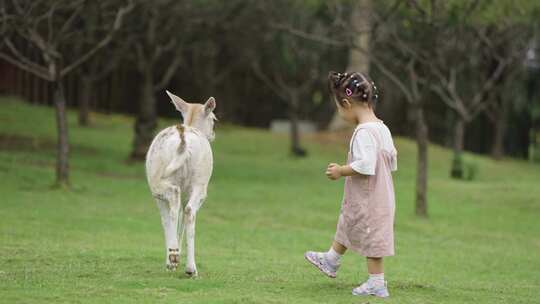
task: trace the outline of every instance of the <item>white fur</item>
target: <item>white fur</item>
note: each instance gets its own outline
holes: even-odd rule
[[[154,139],[148,151],[146,159],[146,170],[149,186],[160,210],[166,245],[166,264],[169,269],[176,269],[180,256],[184,231],[187,237],[187,250],[186,273],[197,276],[194,248],[196,214],[206,198],[208,184],[212,173],[213,163],[213,157],[210,142],[214,137],[213,126],[215,117],[212,112],[215,107],[215,101],[212,97],[204,106],[205,111],[193,118],[191,126],[184,125],[184,149],[179,149],[181,142],[180,132],[176,126],[169,127],[161,131]],[[190,107],[201,105],[190,104],[167,91],[176,107],[185,117]]]

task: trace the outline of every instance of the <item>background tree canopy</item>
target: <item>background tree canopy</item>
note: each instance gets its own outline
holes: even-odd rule
[[[427,139],[438,144],[454,147],[457,176],[461,176],[460,154],[463,149],[499,157],[506,155],[529,157],[534,150],[538,126],[538,17],[540,4],[536,1],[503,1],[487,0],[465,1],[418,0],[352,1],[169,1],[117,0],[98,5],[84,0],[63,5],[61,1],[15,1],[3,0],[2,27],[3,93],[20,95],[34,103],[53,104],[55,87],[61,83],[68,107],[79,107],[81,125],[89,124],[88,111],[129,113],[137,115],[131,159],[142,159],[156,128],[156,117],[173,115],[164,92],[165,87],[195,102],[215,95],[219,101],[218,115],[222,121],[249,126],[268,127],[273,119],[286,118],[292,121],[292,134],[297,134],[296,121],[312,120],[322,129],[326,128],[334,113],[334,105],[329,101],[325,78],[329,70],[343,71],[351,67],[352,51],[367,59],[371,76],[380,85],[382,100],[376,111],[391,126],[393,133]],[[53,64],[68,66],[71,73],[61,73],[57,82],[43,76]],[[353,24],[359,18],[369,18],[368,27],[361,29]],[[292,152],[303,152],[296,135],[292,138]],[[418,121],[425,126],[425,134],[418,135]],[[122,12],[120,20],[114,23],[116,12]]]

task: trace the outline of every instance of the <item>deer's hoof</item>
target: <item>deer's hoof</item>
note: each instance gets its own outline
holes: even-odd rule
[[[178,266],[179,260],[179,254],[175,253],[177,254],[169,254],[169,256],[168,256],[170,264],[177,266]]]
[[[197,277],[198,275],[198,273],[196,269],[194,268],[186,268],[185,272],[186,274],[187,275],[193,278]]]
[[[168,250],[168,254],[167,269],[174,271],[177,268],[180,261],[179,249],[170,249]]]

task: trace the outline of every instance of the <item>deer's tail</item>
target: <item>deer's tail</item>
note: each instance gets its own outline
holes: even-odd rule
[[[174,158],[172,162],[167,166],[162,174],[162,178],[168,177],[181,167],[185,163],[187,156],[186,150],[185,129],[184,125],[177,124],[176,127],[179,133],[180,139],[180,143],[177,149],[177,154]]]
[[[177,123],[176,127],[179,133],[180,139],[180,143],[177,151],[180,154],[184,152],[185,152],[186,147],[185,134],[185,129],[184,125],[178,124]]]

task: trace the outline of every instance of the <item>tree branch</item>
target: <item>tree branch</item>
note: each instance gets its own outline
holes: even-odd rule
[[[39,69],[34,66],[30,66],[2,52],[0,52],[0,58],[1,58],[17,67],[30,73],[33,74],[38,77],[48,81],[52,81],[53,79],[49,73],[47,72],[46,68],[43,68]]]
[[[258,78],[262,80],[274,93],[285,101],[288,102],[288,96],[283,94],[283,90],[282,90],[277,86],[276,86],[270,78],[261,70],[260,65],[256,62],[252,62],[252,68]]]
[[[295,36],[303,38],[308,40],[317,42],[322,43],[328,45],[345,47],[350,44],[337,40],[322,36],[306,32],[292,27],[288,25],[283,24],[279,24],[273,23],[272,26],[273,28],[283,30]]]
[[[402,80],[401,80],[391,71],[387,68],[385,64],[381,63],[383,62],[377,58],[377,56],[372,54],[370,58],[377,68],[397,86],[405,96],[408,103],[413,104],[420,102],[416,100],[415,100],[410,91]]]
[[[67,19],[62,26],[58,33],[58,37],[60,37],[70,28],[77,17],[78,17],[85,7],[86,6],[82,5],[85,1],[83,0],[75,3],[71,3],[75,8],[72,13]]]
[[[13,44],[9,38],[4,38],[4,43],[12,54],[16,57],[14,58],[7,54],[4,55],[8,56],[12,58],[12,60],[17,60],[21,62],[21,64],[25,65],[29,68],[30,68],[40,72],[38,73],[47,73],[47,69],[37,64],[19,52],[15,46]]]
[[[65,67],[60,73],[61,77],[65,76],[67,74],[90,58],[102,48],[106,46],[112,39],[116,31],[120,29],[123,21],[124,15],[130,12],[134,7],[133,2],[130,2],[127,6],[120,8],[117,13],[114,23],[112,27],[106,36],[96,45],[86,53],[80,57],[72,63]]]
[[[175,74],[182,61],[182,57],[180,56],[175,56],[174,60],[173,61],[168,67],[163,76],[158,83],[154,85],[154,91],[159,91],[163,89],[169,83],[171,79]]]

